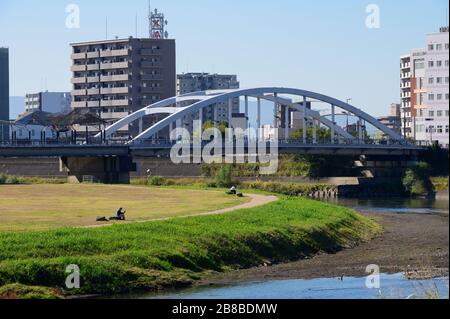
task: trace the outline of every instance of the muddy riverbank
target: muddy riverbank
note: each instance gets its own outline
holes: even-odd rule
[[[231,284],[243,282],[262,281],[285,279],[304,279],[347,276],[365,276],[366,265],[375,264],[379,265],[381,272],[389,274],[404,272],[413,277],[448,276],[449,262],[449,219],[448,214],[407,214],[387,212],[362,212],[362,214],[378,221],[384,228],[384,234],[371,241],[350,249],[346,249],[335,254],[320,254],[312,258],[295,262],[217,274],[211,276],[196,283],[197,286],[201,286]]]

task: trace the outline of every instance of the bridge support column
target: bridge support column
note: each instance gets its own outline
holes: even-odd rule
[[[285,120],[285,138],[284,136],[286,143],[289,139],[289,114],[290,110],[288,106],[285,106],[284,112]]]
[[[335,105],[331,105],[332,115],[332,121],[333,125],[336,125],[336,118],[335,109]],[[331,129],[331,144],[335,144],[335,130],[333,126]]]
[[[109,184],[130,184],[130,171],[136,171],[136,166],[132,162],[131,156],[105,156],[103,157],[60,157],[60,170],[68,173],[68,183],[95,182]]]
[[[317,123],[316,119],[313,118],[312,121],[313,119],[313,144],[317,144]]]
[[[228,114],[229,128],[232,128],[232,122],[233,106],[233,101],[230,97],[228,100]]]
[[[245,96],[245,111],[246,125],[246,129],[250,128],[249,127],[249,103],[248,96]]]
[[[273,119],[273,126],[276,130],[278,127],[278,104],[276,99],[278,96],[278,94],[276,93],[274,93],[275,100],[274,102]]]
[[[302,120],[303,138],[303,144],[306,144],[307,142],[307,125],[306,114],[307,100],[306,96],[303,96],[303,101],[302,116]]]
[[[261,137],[260,128],[261,130],[261,99],[259,98],[257,98],[257,139],[258,141]]]

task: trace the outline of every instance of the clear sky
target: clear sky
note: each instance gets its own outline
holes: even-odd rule
[[[152,0],[152,6],[164,11],[169,22],[168,29],[171,38],[177,39],[177,73],[198,71],[237,74],[242,87],[269,86],[289,86],[320,92],[340,99],[353,98],[353,104],[375,115],[388,114],[390,103],[399,101],[399,56],[414,48],[425,46],[425,35],[446,24],[448,7],[446,0],[341,0],[279,0],[275,1],[259,0]],[[10,50],[11,95],[19,96],[46,88],[51,91],[70,91],[70,47],[68,43],[104,39],[106,35],[105,20],[108,15],[108,38],[135,36],[135,21],[138,16],[138,37],[148,37],[147,24],[148,0],[109,1],[105,0],[0,0],[0,46],[8,46]],[[68,29],[65,24],[67,14],[65,10],[68,4],[77,4],[80,9],[80,29]],[[380,7],[380,29],[370,29],[366,27],[366,6],[373,3]]]

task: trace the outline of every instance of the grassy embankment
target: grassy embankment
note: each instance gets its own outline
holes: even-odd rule
[[[202,190],[183,190],[92,184],[75,185],[70,184],[62,185],[0,185],[0,231],[15,231],[46,230],[61,227],[71,227],[101,225],[95,221],[97,216],[113,216],[119,207],[123,207],[127,212],[127,219],[132,222],[205,213],[239,205],[250,200],[249,198],[240,198],[227,196],[224,192],[206,192]]]
[[[321,251],[332,252],[368,239],[381,231],[380,226],[349,209],[302,198],[281,197],[278,201],[261,207],[240,210],[225,214],[131,224],[91,229],[60,229],[40,232],[0,233],[0,287],[0,297],[22,296],[14,292],[15,287],[32,295],[37,291],[45,292],[46,298],[64,287],[66,265],[77,264],[81,270],[81,286],[79,290],[66,291],[65,294],[85,294],[98,293],[103,294],[120,293],[138,290],[151,290],[163,287],[178,287],[185,286],[213,271],[222,271],[256,266],[269,262],[279,262],[298,259]]]

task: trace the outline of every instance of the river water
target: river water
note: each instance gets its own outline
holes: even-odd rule
[[[243,283],[231,285],[210,287],[199,287],[178,291],[159,294],[154,293],[137,296],[139,298],[151,299],[155,298],[174,299],[356,299],[407,298],[449,298],[449,277],[426,280],[407,280],[401,272],[397,274],[381,274],[379,288],[368,288],[366,284],[366,277],[323,278],[306,280],[301,279]],[[449,214],[449,204],[448,193],[441,193],[434,199],[407,199],[403,198],[385,199],[331,199],[326,201],[363,211],[410,214]]]

